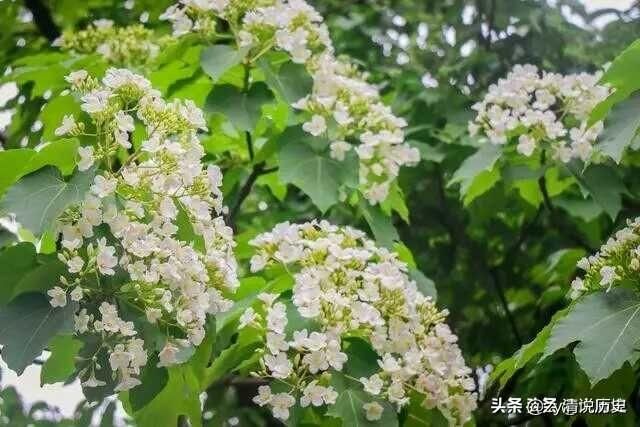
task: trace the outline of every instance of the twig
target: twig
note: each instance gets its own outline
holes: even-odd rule
[[[51,42],[58,38],[61,34],[59,29],[53,20],[51,13],[47,6],[40,0],[24,0],[25,6],[32,14],[34,23],[40,32]]]
[[[260,176],[274,172],[278,169],[277,167],[265,168],[265,162],[260,163],[255,165],[246,181],[240,189],[233,205],[229,212],[227,219],[227,222],[231,228],[235,231],[236,227],[235,221],[243,203],[249,195],[255,183]]]

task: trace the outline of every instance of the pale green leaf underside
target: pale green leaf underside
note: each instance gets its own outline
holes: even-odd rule
[[[574,354],[580,366],[588,376],[592,384],[610,376],[627,361],[634,363],[639,358],[638,347],[640,340],[640,298],[636,293],[619,287],[608,292],[600,292],[586,296],[575,304],[566,317],[559,320],[553,328],[545,349],[544,357],[549,356],[557,350],[575,342],[579,342],[574,349]]]

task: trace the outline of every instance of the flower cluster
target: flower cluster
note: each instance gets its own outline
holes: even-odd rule
[[[123,27],[115,27],[112,20],[101,19],[93,22],[87,29],[79,31],[68,31],[54,41],[54,45],[71,52],[81,54],[93,54],[97,52],[110,64],[117,66],[137,67],[145,65],[156,58],[161,48],[167,41],[168,37],[159,37],[152,31],[139,24]]]
[[[322,221],[295,225],[287,223],[279,224],[270,232],[259,235],[251,243],[257,251],[251,260],[251,271],[259,271],[271,265],[282,264],[292,273],[295,281],[291,309],[314,326],[307,329],[287,331],[288,318],[287,307],[272,294],[262,294],[260,304],[247,310],[241,317],[241,327],[252,326],[264,332],[266,347],[259,375],[290,384],[293,389],[288,393],[273,394],[267,385],[254,400],[261,405],[271,405],[276,417],[286,420],[289,408],[295,404],[297,395],[301,407],[332,405],[338,396],[331,384],[331,377],[349,363],[348,349],[345,345],[345,337],[364,338],[378,355],[378,365],[371,377],[353,378],[372,398],[362,409],[370,420],[380,419],[383,407],[375,400],[383,399],[401,408],[409,402],[409,395],[413,390],[422,393],[426,408],[438,408],[450,417],[453,424],[464,424],[476,406],[475,384],[456,343],[457,339],[444,322],[447,312],[438,310],[431,298],[421,294],[413,281],[408,278],[406,265],[399,261],[394,253],[378,247],[360,231],[347,227],[338,227]]]
[[[353,65],[337,59],[326,26],[317,11],[303,0],[234,1],[230,0],[184,0],[179,4],[172,6],[163,14],[161,18],[171,21],[176,37],[194,30],[214,36],[216,18],[229,21],[239,47],[248,50],[247,56],[252,62],[272,48],[287,52],[295,63],[304,64],[313,79],[313,87],[311,93],[293,104],[294,108],[304,111],[310,119],[302,126],[305,131],[315,136],[327,136],[330,153],[334,159],[342,161],[350,150],[354,149],[360,161],[360,185],[366,198],[374,205],[387,199],[391,185],[399,173],[400,167],[416,165],[419,160],[419,151],[405,143],[403,129],[407,124],[405,120],[394,115],[389,107],[383,104],[376,87],[366,82],[366,77],[357,71]]]
[[[608,291],[614,286],[626,281],[637,282],[640,271],[640,217],[632,221],[628,220],[626,227],[618,231],[593,255],[580,259],[577,265],[584,273],[583,277],[576,277],[571,284],[570,298],[574,299],[585,293],[604,289]]]
[[[537,67],[530,65],[517,65],[506,77],[490,87],[486,97],[472,108],[478,112],[474,121],[469,123],[469,130],[472,135],[481,133],[492,143],[498,145],[506,144],[509,140],[517,138],[517,152],[528,157],[537,151],[549,149],[557,159],[565,163],[576,157],[586,162],[592,155],[595,142],[603,127],[602,121],[590,127],[586,126],[592,109],[609,94],[609,89],[599,84],[600,73],[592,74],[585,73],[566,75],[545,72],[539,73]]]
[[[206,316],[228,310],[232,302],[225,295],[234,291],[238,284],[232,230],[224,224],[221,187],[223,175],[217,166],[204,167],[201,161],[204,151],[198,140],[197,130],[206,128],[202,112],[190,101],[164,101],[146,79],[127,70],[110,68],[100,82],[81,69],[66,76],[73,90],[80,97],[82,110],[89,114],[87,124],[68,115],[56,131],[58,135],[81,135],[95,143],[79,148],[79,170],[95,175],[92,186],[82,202],[69,208],[59,219],[62,237],[59,258],[67,265],[69,277],[61,277],[61,285],[49,291],[52,306],[64,306],[68,295],[82,307],[76,322],[76,333],[99,333],[115,359],[110,365],[120,376],[119,390],[124,390],[138,383],[130,378],[138,372],[142,359],[142,341],[130,338],[137,335],[133,322],[120,321],[118,307],[135,312],[139,321],[157,325],[166,335],[165,345],[159,356],[161,365],[177,364],[180,352],[186,348],[199,345],[204,339]],[[140,139],[132,137],[135,130]]]

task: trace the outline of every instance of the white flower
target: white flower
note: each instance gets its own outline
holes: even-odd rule
[[[97,19],[92,22],[93,26],[99,29],[107,29],[112,28],[114,23],[112,20],[108,19]]]
[[[101,238],[98,242],[96,261],[97,267],[100,273],[104,275],[114,275],[115,271],[113,269],[118,263],[118,259],[115,255],[115,248],[111,246],[107,246],[105,238]]]
[[[365,416],[368,421],[377,421],[381,419],[384,409],[379,403],[375,402],[371,402],[363,404],[363,409],[365,412]]]
[[[284,333],[284,329],[287,323],[286,312],[286,307],[283,303],[278,303],[274,304],[268,311],[267,318],[267,327],[272,331],[279,333]]]
[[[77,286],[70,292],[70,297],[72,301],[77,302],[81,301],[83,297],[83,291],[82,287],[78,286]]]
[[[177,363],[177,356],[180,349],[175,345],[169,342],[167,342],[159,354],[159,363],[156,365],[159,367],[163,367],[172,365]]]
[[[127,370],[132,359],[132,355],[124,350],[126,349],[123,344],[117,344],[112,352],[111,350],[109,357],[109,360],[112,370]]]
[[[103,112],[108,106],[110,97],[112,95],[110,91],[104,90],[95,90],[81,97],[82,104],[81,105],[81,109],[86,112],[90,114],[95,114]]]
[[[186,100],[180,104],[179,110],[185,120],[195,127],[203,130],[207,130],[206,121],[203,114],[202,110],[198,108],[192,100]]]
[[[333,159],[340,161],[344,160],[347,152],[351,149],[351,145],[344,141],[335,141],[330,144],[330,154]]]
[[[117,185],[117,180],[114,178],[106,178],[102,175],[98,175],[94,178],[94,182],[91,187],[91,191],[100,198],[104,198],[114,193],[116,189]]]
[[[369,378],[360,378],[360,381],[363,385],[366,392],[373,395],[378,395],[381,391],[384,384],[382,380],[378,374],[374,374]]]
[[[275,355],[268,355],[264,356],[264,361],[266,366],[270,371],[272,376],[275,378],[285,379],[291,375],[293,366],[291,362],[288,358],[286,353],[282,352]]]
[[[54,134],[57,136],[62,136],[71,133],[75,129],[76,125],[73,115],[64,115],[62,123],[56,130],[55,128]]]
[[[282,334],[271,332],[267,332],[266,337],[266,343],[267,347],[272,354],[277,354],[280,352],[286,352],[289,347],[284,334]]]
[[[239,320],[239,324],[238,329],[242,329],[252,324],[256,319],[256,314],[252,307],[246,309],[240,317]]]
[[[62,307],[66,306],[67,302],[67,298],[65,290],[57,286],[47,291],[48,296],[51,298],[50,303],[52,307]]]
[[[85,171],[89,169],[93,164],[95,160],[94,157],[94,150],[92,146],[82,146],[78,148],[78,153],[80,157],[80,160],[78,164],[78,169],[81,171]]]
[[[75,86],[77,86],[81,84],[88,76],[88,74],[86,70],[79,70],[69,73],[66,77],[65,75],[65,80]]]
[[[154,308],[147,308],[145,312],[146,317],[148,321],[152,324],[154,324],[162,317],[162,313],[160,309]]]
[[[81,334],[87,332],[88,330],[89,323],[93,320],[93,316],[87,314],[87,310],[84,308],[74,317],[74,328],[77,333]]]
[[[68,271],[73,274],[79,273],[83,269],[84,265],[84,260],[79,256],[75,256],[70,259],[67,262]]]
[[[287,393],[277,393],[271,397],[270,403],[272,407],[272,411],[275,418],[285,421],[289,418],[289,409],[294,405],[296,401],[294,397]]]
[[[270,403],[272,399],[273,395],[269,386],[263,385],[258,387],[258,392],[259,394],[252,399],[253,401],[254,402],[260,406],[263,406]]]
[[[303,130],[310,134],[314,136],[318,136],[322,134],[322,133],[326,131],[326,123],[325,118],[319,115],[314,115],[310,121],[303,124]]]
[[[128,374],[124,374],[119,382],[113,390],[117,392],[129,390],[141,384],[141,381],[137,378],[133,377]]]
[[[91,375],[87,380],[83,381],[82,380],[82,385],[86,387],[92,388],[101,387],[107,384],[106,383],[106,382],[99,380],[95,377],[95,370],[94,372],[93,370]]]
[[[115,115],[115,122],[118,129],[122,132],[132,132],[135,130],[134,119],[129,115],[123,111],[118,111]]]
[[[536,141],[532,136],[524,134],[519,137],[519,143],[517,147],[518,152],[528,157],[532,155],[535,149],[536,145]]]
[[[600,272],[601,278],[600,285],[603,287],[608,287],[607,291],[609,290],[614,281],[618,279],[616,272],[615,267],[609,266],[605,266],[600,269],[599,274]]]

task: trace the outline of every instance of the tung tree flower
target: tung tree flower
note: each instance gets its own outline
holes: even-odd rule
[[[540,73],[534,65],[517,65],[506,77],[490,87],[484,99],[472,107],[478,114],[474,121],[469,123],[469,130],[472,135],[481,134],[492,144],[501,145],[507,144],[511,140],[517,140],[516,150],[527,158],[541,149],[548,148],[556,158],[565,163],[575,158],[585,161],[591,158],[596,140],[603,127],[601,122],[595,123],[592,127],[587,127],[588,117],[593,108],[609,94],[609,89],[598,84],[601,73],[591,74],[586,73],[565,75],[545,72]]]
[[[98,53],[110,64],[118,66],[138,67],[146,65],[156,57],[162,47],[169,41],[168,37],[158,37],[153,31],[138,24],[125,27],[117,27],[113,25],[113,21],[102,19],[93,22],[86,29],[79,31],[67,31],[54,41],[54,45],[71,52],[83,54],[91,54]]]
[[[619,285],[624,281],[637,282],[640,271],[640,218],[627,222],[627,227],[620,229],[593,255],[580,259],[577,264],[578,268],[584,271],[583,277],[577,277],[572,282],[570,295],[573,300],[586,293],[601,290],[608,291],[614,286]]]
[[[361,337],[379,355],[373,376],[351,379],[360,384],[373,400],[361,408],[369,421],[379,419],[384,408],[374,399],[385,399],[399,409],[408,404],[410,393],[416,391],[423,395],[423,405],[429,408],[438,408],[449,416],[454,424],[465,424],[476,405],[475,383],[456,343],[458,339],[444,322],[447,312],[438,310],[431,298],[419,293],[415,283],[408,278],[406,265],[399,261],[394,253],[378,247],[361,232],[349,227],[337,227],[325,221],[298,224],[280,223],[270,232],[259,235],[250,243],[257,249],[251,264],[255,271],[277,264],[283,264],[294,276],[292,302],[297,314],[316,326],[287,332],[288,320],[286,305],[274,294],[261,294],[259,306],[248,309],[243,318],[243,326],[247,327],[249,318],[264,335],[266,347],[262,360],[262,368],[256,375],[291,385],[288,402],[299,400],[301,406],[321,406],[335,403],[337,396],[331,376],[342,371],[350,361],[344,338]],[[274,404],[271,389],[264,385],[254,400],[258,404],[271,406],[276,417],[287,420],[288,414]]]
[[[272,48],[287,52],[294,63],[303,64],[313,79],[313,88],[307,96],[293,103],[293,107],[303,111],[309,118],[303,125],[303,129],[311,135],[327,137],[331,156],[341,162],[352,147],[360,162],[359,178],[362,191],[371,204],[383,202],[387,197],[392,183],[398,175],[400,167],[416,165],[419,160],[419,151],[405,143],[403,129],[407,124],[405,120],[394,115],[389,107],[383,104],[377,88],[366,82],[366,75],[361,74],[352,64],[336,58],[327,28],[321,15],[303,0],[276,0],[236,2],[227,0],[207,1],[182,1],[171,7],[160,17],[172,23],[175,37],[194,31],[208,38],[215,38],[216,20],[226,20],[231,24],[239,47],[248,50],[248,59],[255,60]]]
[[[88,115],[88,121],[73,125],[91,139],[93,144],[79,149],[80,170],[95,174],[93,184],[81,203],[69,208],[59,219],[62,249],[58,257],[67,265],[68,275],[61,277],[61,285],[48,291],[53,306],[67,305],[67,294],[82,307],[76,317],[76,334],[93,334],[102,341],[101,349],[108,352],[111,368],[119,381],[116,391],[129,389],[139,384],[137,376],[147,361],[147,352],[154,347],[140,338],[138,332],[145,322],[157,326],[164,336],[164,348],[160,353],[160,367],[181,362],[180,354],[186,348],[200,345],[204,337],[207,316],[225,311],[233,304],[226,296],[238,286],[232,231],[223,221],[222,174],[216,166],[205,167],[200,160],[205,153],[197,137],[197,130],[203,127],[202,114],[192,103],[179,101],[165,102],[146,79],[127,70],[111,68],[100,82],[83,71],[68,76],[72,89],[85,104],[90,102],[100,107],[84,108]],[[86,386],[101,384],[96,379],[97,363],[93,361],[80,374]],[[132,149],[136,118],[139,128],[146,130],[146,137],[136,141],[137,151]],[[126,321],[121,318],[122,310],[136,313],[136,318]]]

